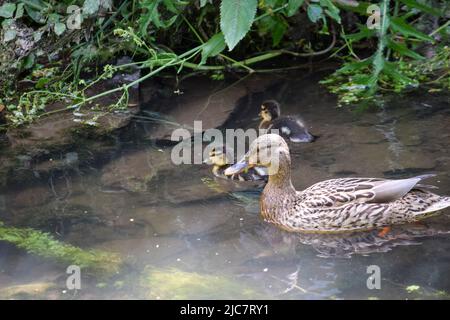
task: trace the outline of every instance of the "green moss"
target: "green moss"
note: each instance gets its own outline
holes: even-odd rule
[[[217,297],[218,292],[220,292],[220,299],[262,299],[263,295],[247,287],[242,283],[236,281],[225,276],[221,276],[182,271],[174,268],[168,269],[158,269],[149,267],[145,270],[141,281],[143,286],[147,291],[146,298],[151,299],[174,299],[178,300],[185,299],[211,299]]]
[[[70,245],[62,243],[54,239],[50,234],[28,228],[22,228],[6,227],[0,221],[0,241],[5,241],[13,244],[19,248],[25,250],[29,253],[45,258],[51,259],[68,265],[76,265],[83,269],[93,273],[100,274],[105,276],[110,275],[119,271],[123,261],[117,254],[113,253],[96,250],[86,250]]]

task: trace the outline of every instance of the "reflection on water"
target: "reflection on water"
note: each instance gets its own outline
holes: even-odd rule
[[[52,156],[60,165],[53,164],[46,174],[34,174],[27,185],[16,185],[0,194],[0,220],[7,226],[28,227],[49,232],[61,241],[85,248],[95,248],[119,253],[126,262],[121,272],[112,276],[82,275],[83,288],[75,292],[65,289],[66,267],[51,260],[28,254],[5,242],[0,242],[0,297],[66,299],[110,298],[247,298],[300,299],[449,298],[450,282],[450,221],[446,215],[450,211],[417,224],[395,226],[386,235],[377,230],[362,233],[331,235],[292,234],[265,223],[258,216],[258,201],[261,188],[257,185],[214,180],[209,167],[202,165],[173,165],[170,160],[170,145],[149,139],[154,131],[163,132],[153,120],[146,123],[144,115],[126,132],[117,137],[117,144],[97,161],[84,161],[85,155],[98,151],[85,146],[75,147]],[[362,112],[336,108],[334,99],[315,84],[316,79],[298,81],[294,79],[279,80],[270,90],[241,99],[242,114],[233,114],[227,121],[227,126],[251,127],[257,125],[255,118],[261,100],[275,97],[283,102],[283,114],[301,114],[314,134],[320,137],[314,144],[291,145],[294,184],[299,190],[324,179],[347,176],[402,177],[431,172],[438,174],[428,182],[439,187],[438,193],[450,195],[450,113],[447,96],[430,96],[394,97],[379,108]],[[367,268],[370,264],[381,267],[382,290],[367,290]],[[31,170],[39,172],[36,167],[18,166],[16,171]],[[418,290],[406,289],[411,285],[419,286]],[[47,162],[41,162],[39,169],[45,168]]]

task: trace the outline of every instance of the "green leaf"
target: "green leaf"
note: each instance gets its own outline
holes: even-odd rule
[[[359,32],[352,34],[344,35],[345,39],[346,39],[353,42],[368,38],[373,37],[376,33],[374,29],[369,29],[365,24],[364,26],[360,26],[360,28],[361,28]]]
[[[408,6],[410,8],[415,8],[420,10],[421,11],[432,15],[439,16],[441,15],[441,12],[437,9],[429,6],[422,3],[420,3],[415,0],[399,0]]]
[[[35,85],[36,90],[37,89],[41,89],[45,88],[46,84],[50,82],[50,78],[48,78],[42,77],[44,78],[40,78]]]
[[[357,88],[357,89],[363,89],[359,86],[363,86],[365,88],[369,86],[373,85],[373,79],[371,75],[360,74],[356,74],[352,79],[352,82],[359,87]],[[356,88],[350,88],[352,89],[356,89]]]
[[[209,0],[200,0],[200,6],[201,8],[205,6],[208,1]]]
[[[330,1],[332,0],[320,0],[320,4],[322,7],[326,7],[325,13],[340,24],[341,23],[341,19],[339,14],[340,12],[340,10]]]
[[[83,5],[82,13],[85,15],[93,15],[97,13],[99,9],[100,5],[99,0],[85,0],[84,4]]]
[[[56,23],[60,21],[61,16],[59,14],[53,13],[48,16],[48,22],[51,23],[55,24]]]
[[[178,11],[174,4],[174,0],[162,0],[164,4],[168,11],[173,12],[171,13],[176,13],[177,15]]]
[[[12,18],[15,10],[16,10],[16,4],[12,3],[4,3],[0,8],[0,17],[7,18]]]
[[[9,29],[4,33],[4,37],[3,41],[6,42],[8,42],[14,39],[15,39],[15,38],[17,34],[16,30],[10,29]]]
[[[292,16],[297,13],[297,12],[304,2],[304,0],[290,0],[288,1],[287,10],[287,15],[288,17]]]
[[[23,17],[24,11],[24,5],[23,3],[19,3],[17,6],[16,14],[15,15],[15,19],[19,19]]]
[[[346,11],[350,11],[356,13],[360,15],[367,16],[367,7],[372,4],[369,2],[358,1],[352,0],[340,0],[339,2],[335,2],[339,8],[345,9],[343,10]]]
[[[237,44],[248,32],[254,20],[258,3],[257,0],[222,0],[220,10],[220,26],[225,38],[225,41],[230,51],[234,48]]]
[[[54,31],[58,36],[64,33],[66,29],[66,25],[63,23],[59,22],[54,25]]]
[[[370,58],[365,60],[357,62],[347,63],[341,68],[337,70],[337,72],[342,73],[360,70],[369,66],[372,62],[372,58]]]
[[[157,28],[161,28],[161,24],[159,18],[158,6],[160,2],[160,0],[149,0],[145,1],[141,1],[141,8],[145,10],[146,10],[146,12],[141,14],[141,16],[139,19],[139,31],[142,36],[144,36],[147,34],[147,30],[150,23],[154,23]]]
[[[31,19],[37,23],[45,23],[46,19],[40,10],[36,10],[33,6],[25,5],[25,10],[27,14]]]
[[[275,23],[271,30],[272,40],[272,44],[274,47],[278,45],[282,39],[288,28],[288,26],[284,20],[277,16],[275,16]]]
[[[33,53],[29,55],[24,59],[23,68],[26,69],[31,69],[33,66],[35,62],[35,56]]]
[[[310,4],[307,9],[307,14],[311,22],[312,21],[314,23],[321,19],[323,16],[323,10],[321,6],[314,4]]]
[[[396,31],[401,33],[406,36],[411,36],[424,41],[433,41],[433,38],[419,31],[404,21],[403,19],[399,18],[392,18],[390,22],[391,24],[392,29]]]
[[[205,44],[202,50],[201,56],[202,56],[200,64],[201,65],[205,63],[208,57],[213,57],[219,54],[226,48],[225,41],[223,34],[220,32],[215,35],[208,40]]]
[[[387,46],[391,49],[401,54],[401,55],[410,57],[417,60],[423,60],[424,58],[423,56],[409,49],[405,44],[396,42],[389,38],[387,41]]]

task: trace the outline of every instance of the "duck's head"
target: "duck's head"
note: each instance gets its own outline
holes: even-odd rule
[[[281,113],[280,105],[277,101],[273,100],[267,100],[262,103],[261,107],[261,111],[259,114],[263,121],[270,121],[275,119],[279,117]]]
[[[203,162],[207,164],[221,167],[227,165],[231,163],[230,154],[226,147],[222,145],[222,147],[213,147],[209,153],[209,157]]]
[[[290,166],[290,157],[288,145],[282,137],[276,134],[263,134],[251,143],[249,150],[243,158],[235,164],[231,166],[224,171],[224,175],[232,175],[253,167],[264,167],[268,168],[268,175],[274,175],[278,173],[280,168],[283,167]]]

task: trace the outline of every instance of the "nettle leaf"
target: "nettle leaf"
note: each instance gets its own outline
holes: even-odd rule
[[[213,57],[219,54],[226,48],[225,41],[223,34],[220,32],[215,35],[208,40],[205,44],[202,50],[201,56],[202,56],[200,64],[201,65],[205,63],[208,57]]]
[[[396,42],[393,40],[389,38],[387,41],[387,47],[391,49],[401,54],[401,55],[410,57],[417,60],[421,60],[425,58],[421,55],[409,49],[405,44]]]
[[[307,9],[307,14],[311,22],[312,21],[314,23],[321,19],[323,16],[323,10],[321,6],[319,5],[314,4],[310,4]]]
[[[410,8],[414,8],[418,9],[423,12],[433,15],[438,16],[442,15],[441,14],[440,10],[437,9],[429,6],[422,3],[420,3],[415,0],[399,0],[402,2]]]
[[[258,3],[257,0],[222,0],[220,10],[220,28],[224,35],[225,41],[230,51],[234,48],[237,44],[248,32],[254,20],[256,13]]]
[[[287,10],[287,15],[288,17],[292,16],[297,13],[297,12],[304,2],[304,0],[290,0],[288,1]]]
[[[406,36],[411,36],[424,41],[433,41],[433,38],[419,31],[406,22],[402,19],[400,18],[392,18],[390,22],[391,26],[394,31],[399,32]]]
[[[4,3],[0,8],[0,17],[7,18],[12,18],[16,9],[16,4],[12,3]]]
[[[58,22],[54,24],[54,30],[55,34],[59,36],[59,35],[63,34],[66,30],[66,25],[64,23]]]
[[[83,13],[84,14],[90,16],[88,15],[93,15],[98,12],[100,7],[100,3],[99,0],[85,0],[82,11]]]

